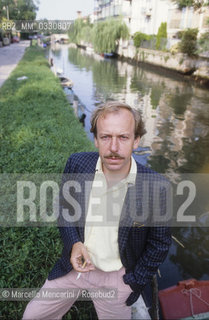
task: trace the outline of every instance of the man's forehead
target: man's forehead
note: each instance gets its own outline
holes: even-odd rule
[[[101,132],[107,133],[122,134],[130,133],[133,129],[134,131],[135,124],[134,119],[132,113],[125,109],[121,111],[125,111],[127,112],[123,115],[120,113],[116,111],[117,112],[109,112],[104,115],[102,115],[98,118],[97,125],[97,130]]]
[[[119,110],[110,112],[106,112],[98,117],[97,122],[103,122],[103,121],[112,119],[117,121],[118,120],[120,124],[121,122],[122,121],[127,122],[127,120],[129,121],[133,121],[134,123],[134,118],[132,113],[129,110],[123,109]]]

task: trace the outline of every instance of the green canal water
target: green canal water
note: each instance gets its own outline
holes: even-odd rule
[[[80,49],[70,48],[66,45],[61,45],[50,49],[50,54],[57,69],[62,69],[65,76],[70,78],[74,82],[73,91],[65,90],[77,114],[80,118],[85,112],[85,129],[90,140],[94,139],[89,131],[91,111],[99,104],[108,99],[120,100],[140,109],[146,124],[147,133],[141,140],[140,147],[135,154],[136,160],[160,173],[172,178],[185,173],[200,173],[206,175],[209,171],[209,90],[197,86],[181,76],[171,75],[164,71],[157,71],[150,67],[143,67],[116,60],[106,60],[98,56],[92,56],[85,51]],[[176,284],[179,280],[194,278],[200,280],[209,279],[209,228],[184,226],[184,227],[173,228],[172,234],[184,245],[184,248],[174,241],[171,247],[168,257],[160,269],[161,276],[158,280],[160,289]]]

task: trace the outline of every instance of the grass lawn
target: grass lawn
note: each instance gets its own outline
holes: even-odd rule
[[[24,57],[0,90],[0,108],[1,112],[0,123],[0,138],[1,144],[0,173],[62,173],[67,159],[74,152],[95,150],[92,144],[88,139],[81,124],[75,116],[73,110],[69,105],[58,80],[51,71],[47,61],[44,56],[44,50],[37,47],[31,47],[26,50]],[[60,256],[62,248],[57,227],[34,228],[20,227],[1,228],[0,245],[0,288],[37,288],[41,286],[53,265]],[[14,302],[0,301],[0,319],[15,319],[20,320],[27,302]],[[87,313],[82,315],[79,319],[88,319]],[[27,76],[25,80],[18,81],[17,77]],[[69,313],[64,319],[76,318]]]

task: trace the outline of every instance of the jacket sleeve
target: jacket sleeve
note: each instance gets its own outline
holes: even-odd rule
[[[141,291],[147,283],[151,280],[153,276],[157,271],[159,267],[165,259],[168,253],[171,242],[171,237],[170,228],[168,225],[168,221],[160,222],[152,222],[156,217],[154,209],[151,215],[150,225],[146,226],[143,234],[141,234],[140,242],[132,244],[137,251],[137,245],[142,245],[143,249],[140,255],[137,259],[132,271],[124,275],[124,282],[130,285],[133,291]],[[166,216],[167,210],[169,210],[169,207],[167,207],[166,200],[167,195],[164,187],[160,187],[160,204],[159,211],[162,216]],[[153,200],[152,204],[155,205],[155,199],[153,194]]]
[[[171,242],[171,236],[169,227],[161,226],[163,227],[150,227],[146,238],[146,244],[142,254],[138,260],[133,271],[124,275],[124,283],[129,284],[133,291],[142,291],[146,284],[151,280],[153,276],[157,271],[159,267],[165,259],[167,255]]]
[[[67,253],[69,257],[73,244],[80,241],[81,241],[79,236],[77,230],[76,226],[72,225],[67,221],[66,222],[62,214],[62,210],[67,207],[67,203],[63,197],[62,188],[65,182],[69,179],[69,175],[72,171],[72,167],[71,162],[72,162],[71,157],[67,161],[62,178],[61,189],[60,187],[59,206],[59,212],[58,225],[61,238],[63,242],[64,248],[65,253]]]

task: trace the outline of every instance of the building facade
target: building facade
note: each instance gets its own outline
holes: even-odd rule
[[[174,1],[170,0],[94,0],[95,2],[94,21],[104,20],[110,17],[117,17],[121,16],[129,28],[131,35],[138,31],[151,35],[152,34],[156,35],[162,22],[167,22],[167,30],[168,38],[175,39],[177,36],[178,31],[187,29],[188,28],[199,28],[199,35],[205,32],[209,31],[209,26],[208,22],[209,18],[209,6],[204,6],[200,9],[196,10],[192,7],[187,7],[180,10],[178,8]]]
[[[95,0],[95,8],[96,20],[104,20],[110,17],[117,17],[122,15],[124,0]]]
[[[155,34],[156,36],[158,29],[162,22],[166,22],[168,17],[168,9],[170,5],[170,0],[133,0],[131,1],[124,1],[129,4],[125,11],[124,9],[125,18],[124,19],[129,27],[131,34],[133,34],[138,31],[150,35]]]
[[[168,36],[169,38],[173,38],[177,37],[178,32],[190,28],[198,28],[199,32],[198,36],[199,36],[204,33],[209,31],[209,6],[205,6],[195,11],[193,7],[188,7],[184,8],[181,10],[178,9],[177,5],[173,4],[169,9],[168,11],[167,30]]]
[[[168,9],[170,5],[171,0],[95,0],[95,10],[96,20],[103,20],[109,17],[117,17],[121,16],[129,28],[131,35],[138,31],[148,34],[157,34],[159,26],[162,22],[166,22],[168,17]]]

